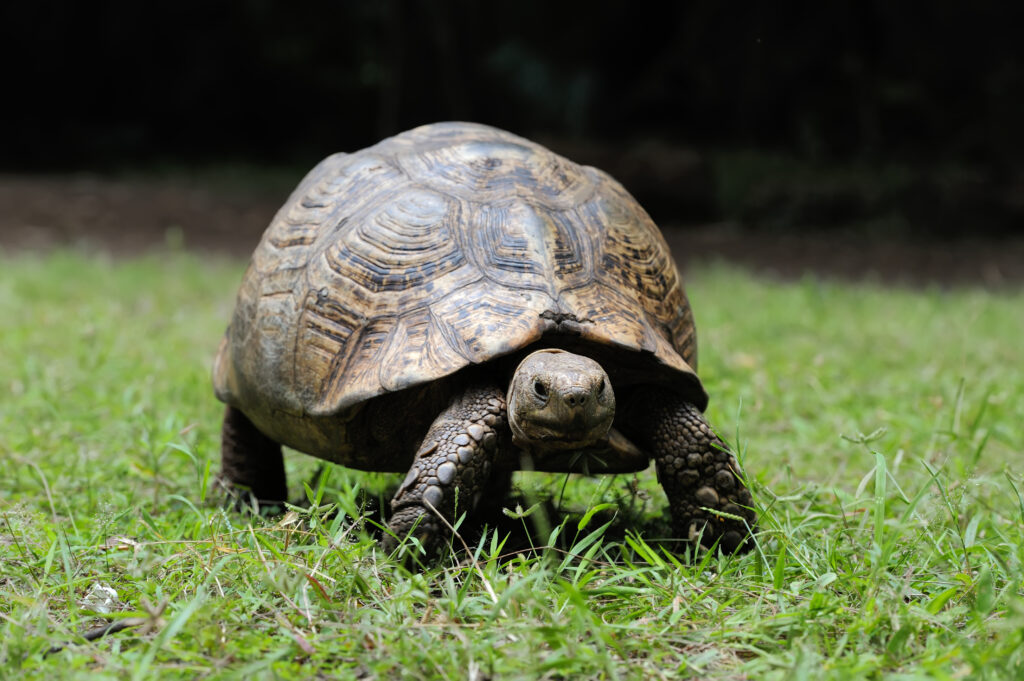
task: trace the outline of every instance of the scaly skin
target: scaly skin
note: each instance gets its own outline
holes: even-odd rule
[[[234,407],[227,406],[222,427],[222,463],[218,483],[234,497],[239,505],[248,506],[253,502],[259,507],[281,506],[287,500],[287,487],[283,457],[280,445],[260,432],[242,412]]]
[[[695,406],[665,391],[652,390],[637,397],[633,407],[635,436],[655,459],[658,477],[668,497],[674,533],[680,537],[710,548],[717,541],[725,552],[746,551],[753,547],[748,539],[756,521],[751,494],[738,476],[738,464],[723,442],[713,433],[703,415]],[[701,509],[708,508],[744,518],[745,523]]]
[[[505,427],[506,404],[503,390],[495,386],[469,388],[449,405],[432,424],[417,453],[410,471],[391,502],[393,512],[383,544],[386,550],[391,550],[412,531],[431,555],[449,533],[446,526],[437,516],[438,512],[451,524],[456,514],[473,513],[488,483],[498,448],[498,437]]]

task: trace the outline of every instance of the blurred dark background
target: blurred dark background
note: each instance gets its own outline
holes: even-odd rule
[[[670,3],[414,0],[272,2],[268,0],[81,3],[40,0],[0,8],[5,93],[0,212],[8,235],[34,223],[61,222],[57,205],[90,204],[85,222],[103,227],[102,213],[116,224],[118,202],[140,230],[146,205],[154,205],[160,225],[184,229],[188,242],[219,230],[226,241],[242,222],[257,233],[302,173],[328,152],[357,149],[421,123],[452,119],[483,121],[535,139],[578,161],[599,165],[618,177],[667,229],[685,226],[714,241],[759,239],[785,253],[824,235],[879,243],[1017,239],[1024,223],[1024,3],[995,1],[900,3],[866,0],[795,3],[733,3],[710,0]],[[185,195],[160,194],[173,184]]]

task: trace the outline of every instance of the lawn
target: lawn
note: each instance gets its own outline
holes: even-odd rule
[[[550,502],[507,519],[537,550],[516,553],[503,543],[505,532],[466,535],[468,545],[425,572],[410,572],[377,550],[364,502],[397,485],[400,477],[354,473],[293,453],[288,460],[292,497],[308,501],[284,516],[264,520],[222,510],[206,491],[217,468],[220,407],[210,392],[209,368],[245,264],[171,252],[126,261],[67,252],[0,258],[0,678],[547,678],[898,679],[923,678],[1024,679],[1024,481],[1024,291],[890,289],[868,283],[780,282],[710,265],[686,278],[700,329],[701,375],[712,397],[709,419],[740,452],[762,516],[755,550],[743,556],[689,555],[675,544],[660,542],[665,502],[652,473],[594,479],[540,476],[518,479],[519,497]],[[135,618],[139,625],[88,643],[80,635],[112,618]]]

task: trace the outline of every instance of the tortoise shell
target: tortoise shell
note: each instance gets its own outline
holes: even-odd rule
[[[669,385],[703,410],[708,400],[696,376],[696,338],[691,310],[666,243],[651,218],[617,181],[596,168],[580,166],[528,140],[491,127],[462,123],[442,123],[416,128],[352,154],[337,153],[323,160],[304,178],[266,230],[242,282],[234,314],[217,354],[213,375],[217,398],[244,411],[260,429],[280,442],[316,455],[346,463],[345,427],[369,401],[392,394],[391,409],[425,398],[422,386],[448,380],[469,366],[484,365],[546,346],[580,348],[603,363],[613,381]]]

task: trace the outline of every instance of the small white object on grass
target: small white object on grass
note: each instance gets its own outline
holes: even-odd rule
[[[95,582],[81,602],[81,606],[94,612],[102,614],[108,614],[121,607],[118,597],[117,591],[111,587],[101,582]]]

